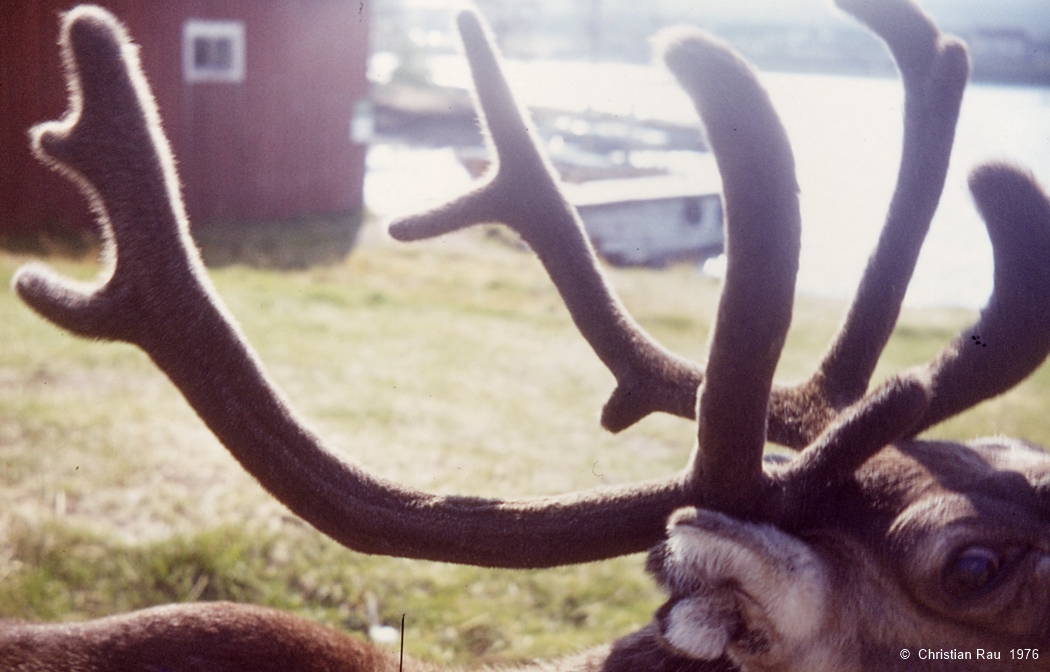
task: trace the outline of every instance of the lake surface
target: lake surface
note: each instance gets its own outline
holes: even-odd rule
[[[798,287],[801,292],[844,298],[852,295],[882,224],[895,181],[901,145],[903,92],[897,80],[791,73],[767,73],[762,76],[792,141],[802,195],[803,241]],[[1050,89],[972,84],[965,95],[944,195],[925,244],[905,303],[911,306],[983,307],[992,287],[992,255],[987,236],[966,187],[967,176],[974,166],[989,160],[1008,160],[1028,167],[1044,185],[1050,185]],[[697,121],[692,105],[664,68],[637,65],[534,61],[507,63],[508,77],[520,101],[530,105],[599,111],[684,122]],[[435,203],[464,190],[470,181],[449,167],[451,152],[378,148],[370,156],[370,177],[366,179],[366,200],[381,214],[401,214]],[[462,57],[437,58],[432,65],[437,84],[466,86],[470,80]],[[406,199],[404,188],[392,188],[390,168],[408,163],[419,163],[416,194]]]

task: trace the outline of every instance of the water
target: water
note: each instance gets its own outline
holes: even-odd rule
[[[878,236],[893,187],[900,155],[903,94],[897,81],[809,75],[779,74],[766,76],[767,86],[792,140],[802,192],[803,242],[799,287],[803,292],[840,297],[850,296],[858,283],[866,260]],[[992,289],[992,256],[987,234],[966,186],[967,176],[974,167],[989,160],[1007,160],[1028,167],[1044,185],[1050,185],[1050,93],[1048,89],[971,85],[965,95],[944,193],[921,254],[905,303],[914,306],[955,306],[977,308],[983,306]]]
[[[804,293],[843,298],[852,296],[883,221],[895,180],[900,153],[903,92],[897,80],[805,74],[770,73],[762,76],[792,141],[802,195],[803,237],[798,289]],[[1044,185],[1050,186],[1050,89],[972,84],[966,91],[945,190],[905,300],[910,306],[950,306],[978,308],[984,305],[992,287],[992,257],[989,241],[966,187],[967,174],[980,162],[1005,159],[1028,167]],[[691,103],[663,68],[634,65],[549,62],[508,62],[507,75],[519,99],[533,105],[583,110],[589,107],[606,112],[688,122],[697,120]],[[406,200],[404,188],[384,189],[378,172],[365,189],[371,206],[383,214],[406,212],[437,203],[467,187],[466,175],[438,167],[452,162],[449,151],[416,154],[422,166],[417,194]],[[433,67],[437,83],[466,86],[470,79],[460,56],[434,60]],[[374,165],[400,163],[395,149],[383,148],[370,158]]]

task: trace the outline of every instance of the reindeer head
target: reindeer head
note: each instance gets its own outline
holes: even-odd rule
[[[672,595],[657,616],[661,635],[671,647],[700,659],[713,659],[725,652],[746,669],[921,669],[945,665],[940,652],[969,652],[971,661],[951,659],[950,669],[995,669],[1003,660],[977,660],[977,652],[1000,652],[1009,659],[1013,649],[1044,649],[1050,636],[1050,539],[1046,486],[1050,462],[1040,449],[1009,439],[990,439],[965,445],[905,440],[876,453],[846,482],[825,492],[820,503],[777,525],[743,522],[709,510],[681,509],[671,517],[668,540],[650,552],[649,569]],[[1041,670],[1046,664],[1028,658],[1025,665]],[[913,658],[901,659],[901,649],[907,649]]]
[[[363,552],[503,567],[539,567],[595,560],[650,549],[649,569],[671,594],[652,627],[618,643],[590,669],[781,670],[995,668],[1003,663],[976,658],[979,649],[999,653],[1050,645],[1050,458],[1036,448],[1004,438],[963,445],[913,439],[923,430],[1013,386],[1041,364],[1050,348],[1050,203],[1028,174],[1004,165],[985,166],[972,173],[971,189],[989,228],[995,255],[995,291],[979,322],[930,362],[868,391],[873,370],[897,319],[906,287],[943,186],[968,64],[964,46],[940,32],[910,0],[839,0],[841,5],[885,39],[898,64],[906,90],[903,158],[886,225],[848,316],[811,379],[795,386],[773,385],[773,375],[790,321],[799,244],[800,215],[792,154],[785,132],[751,68],[724,44],[698,31],[679,30],[663,37],[665,60],[695,101],[723,178],[729,266],[705,367],[664,351],[626,314],[603,277],[573,209],[566,203],[503,77],[493,47],[475,13],[458,20],[484,120],[499,160],[481,186],[446,206],[392,224],[392,235],[404,240],[434,236],[480,222],[501,222],[515,229],[540,257],[581,332],[618,381],[601,421],[615,432],[658,410],[697,421],[697,446],[683,472],[652,483],[517,501],[429,495],[381,480],[332,456],[285,404],[210,286],[188,237],[172,160],[146,83],[124,29],[100,9],[78,9],[65,16],[62,41],[74,104],[66,119],[33,130],[37,155],[80,182],[106,229],[116,262],[96,287],[84,289],[39,268],[22,269],[14,283],[23,300],[47,318],[76,334],[135,342],[167,374],[233,455],[276,497],[326,535]],[[793,459],[762,462],[767,439],[799,451]],[[988,348],[972,348],[972,335],[980,333]],[[1027,664],[1047,668],[1048,655]]]

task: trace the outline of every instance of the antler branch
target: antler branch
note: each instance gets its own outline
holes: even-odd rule
[[[73,332],[87,337],[131,340],[147,336],[150,305],[138,291],[145,286],[163,287],[162,273],[173,274],[199,294],[200,260],[189,237],[171,151],[160,127],[159,115],[139,63],[138,51],[114,19],[82,9],[70,13],[62,29],[61,44],[71,107],[61,121],[40,124],[31,130],[31,145],[36,157],[74,181],[88,199],[101,224],[107,250],[107,275],[94,287],[62,280],[42,267],[23,268],[15,279],[15,287],[23,299],[47,318]],[[177,248],[186,250],[177,264],[170,264],[166,250]],[[122,227],[119,240],[114,239],[114,223],[137,222],[137,227]],[[118,247],[124,259],[137,259],[131,267],[113,254]],[[110,39],[100,39],[103,28],[112,32]]]
[[[125,340],[141,347],[175,384],[202,419],[242,465],[278,500],[333,539],[359,551],[491,566],[540,567],[587,561],[644,550],[660,538],[666,516],[687,501],[680,477],[628,487],[517,501],[430,495],[379,479],[334,457],[289,408],[208,283],[189,237],[174,165],[133,46],[123,28],[103,9],[83,7],[65,15],[61,38],[72,100],[70,113],[60,123],[39,125],[32,134],[37,154],[75,180],[90,198],[106,233],[107,254],[115,258],[108,276],[95,287],[78,287],[39,267],[23,268],[14,278],[20,296],[44,317],[76,333],[90,337]]]
[[[800,245],[800,213],[793,155],[785,132],[767,95],[749,66],[722,42],[699,31],[672,31],[663,57],[681,85],[694,99],[721,174],[725,201],[727,269],[698,403],[698,450],[692,464],[690,480],[697,500],[731,514],[756,506],[761,474],[761,458],[766,438],[766,419],[774,371],[790,324]]]
[[[870,259],[846,319],[813,376],[803,384],[775,396],[771,410],[772,416],[794,418],[792,426],[771,426],[770,440],[797,448],[808,444],[821,433],[835,414],[863,397],[879,358],[893,330],[923,242],[936,209],[946,177],[959,109],[969,70],[965,46],[956,39],[940,34],[933,22],[910,0],[838,0],[837,5],[855,16],[886,42],[902,75],[905,92],[904,138],[897,183],[878,244]]]
[[[905,87],[904,143],[898,178],[885,225],[845,321],[813,377],[789,395],[777,397],[770,412],[804,418],[797,437],[770,437],[777,442],[803,446],[827,425],[824,418],[860,400],[894,327],[924,239],[944,186],[963,91],[970,70],[965,47],[958,39],[940,34],[932,20],[910,1],[837,0],[839,6],[857,17],[885,40],[899,67]],[[1050,352],[1050,307],[1036,299],[1050,292],[1044,260],[1050,256],[1047,199],[1029,175],[1002,165],[976,170],[970,184],[992,240],[995,269],[994,290],[978,324],[961,334],[934,360],[914,373],[932,386],[929,410],[909,433],[915,434],[984,400],[1004,392],[1034,371]],[[972,336],[995,335],[998,344],[1011,343],[992,352],[976,352]],[[796,412],[799,406],[817,409],[810,418]],[[1004,203],[1006,194],[1016,200]]]
[[[391,233],[401,241],[430,237],[483,222],[502,222],[518,232],[541,259],[582,334],[617,379],[617,387],[603,410],[602,425],[612,431],[621,431],[654,410],[695,419],[698,389],[705,380],[701,368],[661,348],[625,311],[601,272],[577,214],[560,193],[551,169],[538,149],[525,113],[517,106],[501,71],[495,51],[475,15],[466,12],[458,19],[478,96],[479,113],[490,134],[498,160],[491,174],[477,189],[436,210],[402,219],[391,226]],[[892,332],[922,244],[943,189],[961,100],[969,69],[965,47],[955,38],[941,34],[932,21],[911,0],[839,0],[839,6],[862,21],[886,42],[900,70],[905,88],[904,142],[898,178],[884,228],[845,321],[811,379],[794,386],[774,386],[769,402],[768,440],[798,449],[808,445],[830,425],[838,413],[863,398],[881,353]]]
[[[695,94],[725,181],[730,262],[725,295],[713,334],[706,381],[697,368],[659,348],[623,311],[602,277],[575,214],[562,198],[504,84],[493,52],[474,14],[459,18],[472,60],[489,66],[475,71],[484,111],[489,116],[501,164],[487,185],[441,211],[403,221],[394,234],[410,238],[504,216],[536,250],[585,335],[617,377],[618,387],[605,410],[606,425],[618,429],[656,409],[691,417],[701,381],[699,449],[687,474],[621,488],[514,501],[433,495],[392,484],[335,458],[289,408],[211,288],[191,241],[170,151],[134,47],[117,21],[99,8],[80,8],[64,16],[61,40],[71,95],[70,111],[61,121],[38,126],[31,135],[37,156],[76,181],[91,201],[105,235],[109,270],[95,286],[76,285],[40,267],[23,268],[14,278],[18,294],[43,316],[82,336],[130,341],[147,352],[239,462],[289,508],[341,544],[366,552],[493,566],[540,567],[599,559],[645,549],[662,536],[664,519],[677,507],[701,503],[744,515],[759,515],[747,499],[758,490],[807,491],[809,483],[839,480],[879,447],[1004,389],[1039,365],[1050,346],[1048,309],[1027,307],[1026,298],[1050,291],[1050,272],[1042,268],[1050,243],[1050,204],[1029,177],[1003,167],[984,168],[970,181],[996,249],[996,291],[979,324],[934,362],[840,412],[861,385],[849,381],[816,386],[824,404],[798,415],[787,411],[813,397],[768,386],[788,323],[798,243],[797,199],[790,149],[772,109],[747,69],[723,45],[705,38],[689,38],[667,52],[672,68]],[[890,220],[906,221],[910,208],[932,209],[944,178],[913,192],[914,171],[923,169],[922,146],[950,144],[950,137],[930,131],[906,133],[905,161]],[[868,370],[884,338],[867,339],[852,316],[817,377],[833,381],[852,366]],[[763,476],[759,467],[767,403],[772,409],[769,435],[790,444],[817,439],[783,478]],[[886,234],[875,257],[918,246],[912,235]],[[880,310],[882,331],[891,328],[900,301]],[[991,339],[989,348],[964,348],[969,333]],[[935,126],[937,105],[932,105],[918,127]],[[903,0],[885,6],[912,8]],[[876,282],[870,268],[864,285]]]
[[[393,237],[405,241],[432,237],[480,223],[501,222],[517,232],[538,256],[561,295],[577,327],[617,380],[617,387],[602,411],[602,426],[612,431],[622,430],[654,411],[665,411],[691,419],[695,417],[696,389],[702,378],[698,367],[660,347],[625,311],[600,270],[592,247],[575,210],[559,191],[553,171],[539,150],[525,113],[515,101],[499,65],[495,47],[474,12],[462,12],[457,19],[474,82],[480,116],[493,145],[497,159],[490,175],[473,191],[437,209],[396,221],[389,227]]]
[[[1003,393],[1024,379],[1044,362],[1050,349],[1050,277],[1050,200],[1028,172],[1008,165],[990,164],[978,168],[970,176],[969,185],[992,242],[995,275],[993,293],[977,324],[962,333],[933,361],[921,369],[922,375],[930,377],[934,396],[929,410],[914,429],[915,434],[984,400]]]

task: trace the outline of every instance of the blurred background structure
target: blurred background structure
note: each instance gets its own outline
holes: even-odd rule
[[[368,87],[366,77],[370,5],[342,0],[169,0],[159,3],[107,0],[99,3],[123,20],[141,48],[140,54],[176,156],[189,216],[200,231],[222,226],[242,229],[251,223],[298,222],[312,228],[353,229],[362,209],[362,187],[366,144],[355,139],[354,116],[367,108]],[[70,0],[15,0],[5,3],[0,33],[0,233],[11,240],[41,231],[56,233],[92,227],[90,213],[72,184],[35,162],[29,151],[25,131],[34,123],[58,118],[67,110],[66,91],[56,44],[59,12],[76,4]]]

